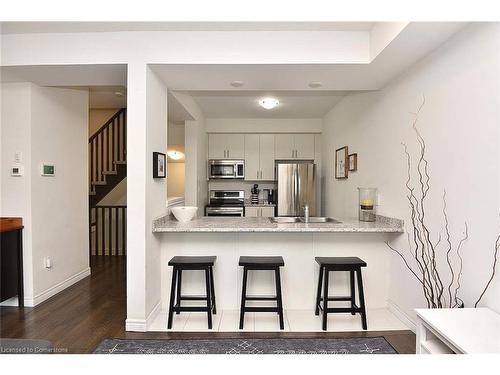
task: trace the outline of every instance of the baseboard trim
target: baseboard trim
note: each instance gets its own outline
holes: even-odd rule
[[[149,330],[149,328],[160,312],[161,310],[161,301],[158,301],[149,314],[146,319],[126,319],[125,326],[125,330],[128,331],[141,332],[145,332]]]
[[[415,333],[416,331],[416,323],[412,320],[408,314],[407,314],[396,304],[393,301],[389,300],[388,303],[388,308],[391,313],[392,313],[406,325],[411,331]]]
[[[90,266],[74,275],[73,275],[59,283],[48,289],[38,294],[32,298],[25,298],[25,306],[32,307],[36,306],[41,303],[64,290],[69,287],[86,277],[90,276],[91,272]]]

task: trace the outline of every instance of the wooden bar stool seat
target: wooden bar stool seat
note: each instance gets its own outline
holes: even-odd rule
[[[366,262],[357,257],[316,257],[315,259],[320,267],[315,310],[315,315],[319,315],[320,309],[323,314],[322,329],[327,331],[327,317],[328,313],[350,313],[354,316],[357,312],[361,314],[362,324],[363,330],[367,329],[366,313],[361,268],[367,266]],[[329,272],[334,272],[337,271],[347,271],[350,275],[350,296],[330,296],[328,292],[329,284]],[[351,306],[346,308],[328,308],[328,301],[349,301]],[[355,273],[357,276],[357,282],[359,297],[359,308],[356,304],[355,289]],[[323,296],[320,295],[323,283]],[[320,305],[323,301],[323,306]]]
[[[284,266],[284,261],[282,256],[241,256],[239,260],[239,266],[243,266],[243,274],[242,291],[239,328],[243,330],[245,312],[278,312],[280,328],[282,331],[284,327],[283,309],[281,288],[280,271],[280,267]],[[276,296],[247,296],[246,292],[247,288],[247,278],[249,270],[267,270],[274,271],[275,274]],[[276,307],[250,307],[246,306],[246,301],[276,301]]]
[[[173,268],[168,319],[168,329],[172,329],[173,313],[180,314],[180,312],[194,312],[207,311],[208,328],[212,330],[212,313],[216,315],[216,307],[215,292],[213,272],[213,267],[216,260],[216,256],[174,256],[167,264]],[[182,272],[187,270],[200,270],[205,272],[206,295],[202,296],[196,296],[182,295],[181,291],[182,281]],[[181,306],[181,301],[206,301],[206,306]]]

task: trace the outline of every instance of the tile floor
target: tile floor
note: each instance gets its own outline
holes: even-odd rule
[[[321,316],[315,316],[314,311],[302,310],[284,310],[285,326],[284,331],[293,332],[322,332],[321,325]],[[404,330],[410,329],[387,309],[372,309],[367,311],[368,331]],[[275,331],[280,331],[277,313],[245,313],[244,331],[254,332]],[[208,331],[206,313],[193,312],[174,315],[172,331]],[[328,330],[333,332],[362,331],[360,314],[353,316],[349,314],[329,314],[328,321]],[[239,332],[239,310],[224,310],[213,316],[213,332]],[[162,310],[150,326],[149,331],[167,331],[167,311]]]

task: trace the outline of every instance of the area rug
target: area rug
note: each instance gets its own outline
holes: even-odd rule
[[[368,338],[338,338],[324,339],[320,338],[310,339],[297,338],[283,339],[206,339],[194,340],[190,339],[180,340],[133,340],[107,339],[100,343],[94,352],[100,354],[397,354],[394,348],[382,337],[370,337]]]

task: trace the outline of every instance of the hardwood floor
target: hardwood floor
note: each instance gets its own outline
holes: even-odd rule
[[[356,332],[349,333],[343,332],[312,333],[274,332],[260,333],[244,332],[204,333],[190,332],[151,332],[145,333],[125,332],[124,327],[126,311],[125,261],[120,257],[107,257],[107,259],[92,259],[92,275],[74,285],[34,308],[0,307],[0,338],[19,338],[42,339],[51,341],[55,347],[71,353],[91,353],[101,341],[107,338],[160,339],[219,338],[251,337],[255,338],[318,337],[360,337],[383,336],[400,353],[410,354],[415,352],[415,335],[410,331]]]

